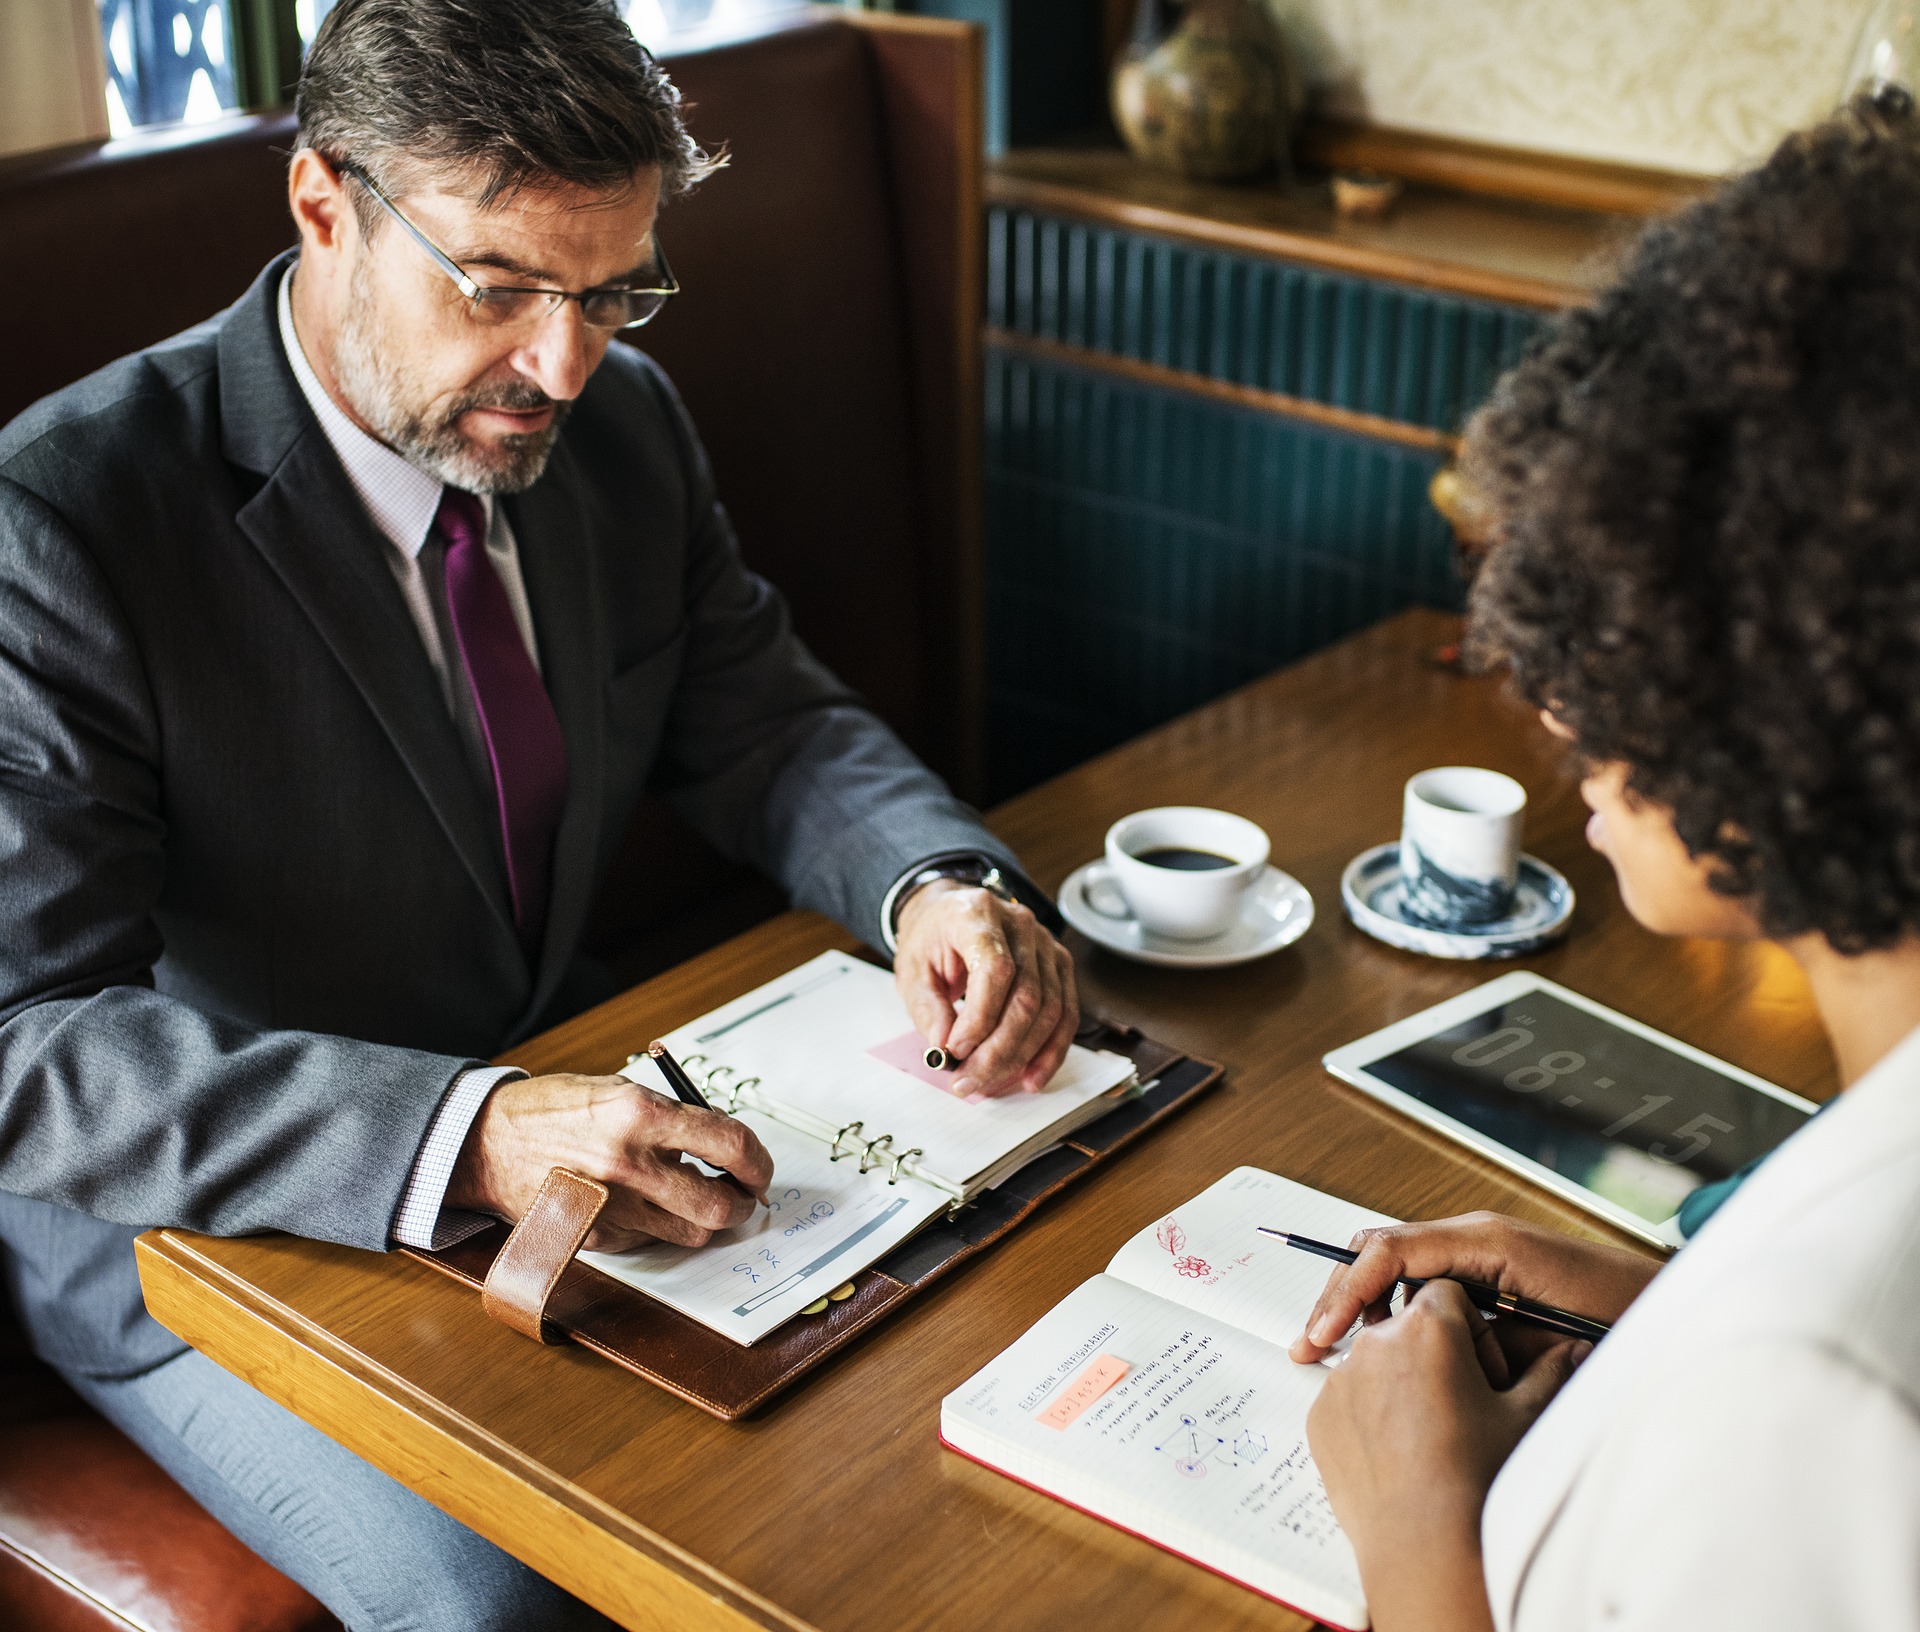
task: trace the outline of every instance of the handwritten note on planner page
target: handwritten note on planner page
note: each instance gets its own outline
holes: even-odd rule
[[[861,1175],[852,1162],[831,1163],[825,1146],[767,1117],[743,1111],[740,1116],[763,1142],[774,1162],[775,1178],[766,1206],[701,1249],[657,1243],[618,1253],[582,1252],[579,1257],[596,1269],[666,1303],[734,1341],[749,1345],[851,1278],[860,1269],[908,1237],[950,1203],[943,1193],[907,1178],[892,1186],[879,1171]]]
[[[753,1343],[884,1255],[1000,1166],[1104,1109],[1103,1097],[1132,1078],[1129,1059],[1076,1047],[1046,1092],[968,1104],[925,1080],[894,1044],[925,1045],[909,1033],[910,1022],[889,974],[841,952],[824,954],[667,1036],[667,1044],[717,1103],[753,1130],[774,1160],[774,1180],[766,1208],[698,1249],[656,1244],[617,1254],[583,1253],[590,1266],[668,1304],[736,1342]],[[662,1092],[667,1088],[653,1062],[638,1056],[624,1074]]]

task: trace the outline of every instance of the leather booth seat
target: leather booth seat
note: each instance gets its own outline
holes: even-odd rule
[[[170,1632],[338,1632],[339,1624],[317,1601],[234,1539],[124,1436],[70,1394],[60,1401],[50,1385],[37,1397],[41,1415],[24,1414],[0,1431],[0,1624],[30,1632],[93,1632],[106,1628]]]
[[[978,44],[969,30],[919,21],[815,19],[770,34],[670,58],[697,136],[731,161],[692,196],[668,205],[659,227],[685,291],[638,339],[672,375],[702,433],[749,562],[784,589],[803,637],[964,793],[976,784],[980,689],[978,597]],[[283,192],[291,119],[266,114],[0,162],[0,421],[101,364],[203,319],[240,294],[265,261],[293,241]],[[312,1599],[235,1543],[147,1459],[27,1356],[0,1305],[0,1628],[292,1632],[334,1624]],[[720,859],[656,803],[643,806],[589,925],[588,944],[624,985],[693,954],[778,908],[772,888]]]

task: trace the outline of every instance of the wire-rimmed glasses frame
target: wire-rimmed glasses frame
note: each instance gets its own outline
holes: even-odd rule
[[[539,288],[479,284],[405,215],[358,164],[341,161],[336,169],[358,183],[408,234],[461,291],[475,320],[492,327],[550,316],[568,301],[577,302],[587,326],[606,331],[633,329],[650,322],[680,288],[656,236],[653,250],[660,284],[646,288],[599,288],[576,292]]]

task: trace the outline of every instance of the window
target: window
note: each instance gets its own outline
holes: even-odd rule
[[[109,129],[115,136],[127,134],[136,126],[175,121],[204,122],[239,106],[230,15],[226,0],[98,0],[106,50]]]
[[[622,0],[622,9],[630,27],[641,42],[656,50],[671,44],[677,35],[717,32],[745,31],[758,21],[796,10],[805,0]]]
[[[137,127],[172,122],[203,122],[243,107],[290,101],[298,62],[334,0],[96,0],[106,49],[109,129],[117,137]],[[749,32],[757,24],[798,8],[805,0],[618,0],[637,37],[656,50],[685,37]],[[883,4],[883,0],[840,0],[850,6]]]
[[[331,7],[332,0],[295,0],[294,11],[295,25],[299,38],[302,55],[311,43],[320,22]]]

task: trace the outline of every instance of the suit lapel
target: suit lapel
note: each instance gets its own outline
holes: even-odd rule
[[[591,900],[601,833],[606,748],[603,691],[609,663],[596,610],[600,601],[587,516],[579,500],[580,483],[565,442],[557,447],[545,476],[529,490],[506,501],[532,612],[546,688],[560,722],[568,756],[568,793],[556,840],[548,917],[534,990],[523,1025],[538,1015],[549,1001],[578,940]]]
[[[239,512],[238,523],[294,596],[379,721],[510,940],[514,938],[511,899],[492,813],[474,788],[432,670],[383,555],[385,548],[300,391],[280,342],[276,306],[279,284],[294,256],[274,260],[223,319],[219,345],[223,448],[230,460],[265,477],[261,491]],[[569,790],[556,841],[547,927],[519,1035],[550,1001],[586,918],[599,845],[605,771],[603,686],[610,665],[596,614],[600,598],[577,470],[562,440],[542,481],[507,503],[535,625],[543,676],[562,729],[569,760]]]
[[[317,423],[298,439],[257,495],[238,513],[238,524],[284,583],[373,712],[471,875],[509,935],[513,935],[511,905],[502,859],[488,813],[473,785],[436,678],[383,554],[384,548]]]

